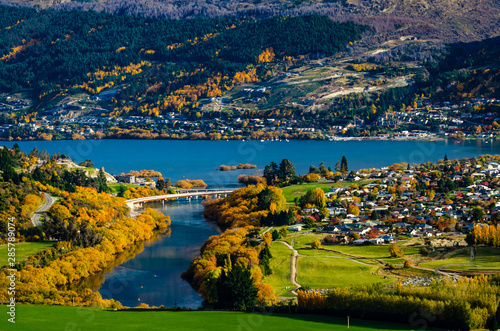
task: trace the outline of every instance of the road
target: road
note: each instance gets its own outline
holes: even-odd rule
[[[49,209],[55,202],[56,198],[53,197],[46,193],[44,193],[45,198],[45,202],[34,214],[31,219],[33,226],[41,226],[40,217],[43,213]]]
[[[140,204],[147,202],[165,200],[178,198],[185,197],[190,198],[188,197],[200,196],[221,195],[230,194],[237,189],[209,189],[205,190],[200,190],[188,191],[188,193],[181,193],[161,195],[152,196],[139,198],[131,199],[125,201],[131,210],[137,209],[134,207],[139,207],[140,209]],[[136,203],[139,206],[135,206]]]

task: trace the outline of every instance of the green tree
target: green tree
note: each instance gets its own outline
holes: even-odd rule
[[[98,192],[106,192],[108,191],[107,180],[104,170],[104,168],[101,168],[99,171],[98,177],[97,178]]]
[[[156,188],[161,191],[162,191],[166,188],[164,179],[162,178],[164,177],[159,177],[157,180],[156,184]]]
[[[484,214],[482,209],[478,207],[474,207],[472,211],[472,215],[471,215],[474,220],[477,221],[481,220],[483,218],[483,214]]]
[[[342,158],[340,168],[341,172],[344,174],[348,173],[348,167],[347,160],[345,156],[342,156]]]
[[[321,161],[319,169],[321,174],[322,176],[323,174],[323,176],[327,174],[328,170],[325,165],[323,161],[322,163]]]
[[[260,262],[259,262],[263,275],[266,276],[271,275],[272,271],[270,267],[270,260],[272,257],[272,255],[268,245],[265,245],[265,246],[261,251],[259,255]]]
[[[280,164],[279,166],[278,173],[278,178],[281,182],[285,182],[290,180],[296,177],[295,168],[293,164],[287,159],[283,159]]]
[[[317,167],[313,165],[311,165],[309,169],[309,173],[320,174],[320,169]]]
[[[250,270],[239,265],[235,265],[230,270],[222,272],[217,284],[217,295],[218,299],[217,306],[221,308],[243,310],[255,307],[258,291],[252,280]]]

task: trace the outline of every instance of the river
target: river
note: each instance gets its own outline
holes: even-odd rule
[[[180,276],[182,272],[186,271],[193,259],[199,255],[201,246],[209,237],[220,233],[214,224],[204,220],[202,216],[203,207],[198,199],[191,202],[183,201],[174,201],[164,204],[150,204],[150,206],[170,216],[172,221],[169,235],[159,235],[156,240],[137,244],[130,248],[124,255],[117,258],[116,265],[109,268],[102,273],[84,280],[79,284],[99,291],[104,299],[114,299],[121,302],[125,306],[133,307],[143,303],[154,306],[198,308],[203,300]]]

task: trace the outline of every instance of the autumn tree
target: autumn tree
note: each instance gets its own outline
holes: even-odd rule
[[[404,253],[402,249],[395,243],[394,243],[389,246],[389,250],[390,256],[394,258],[398,257],[399,258],[404,256]]]
[[[347,210],[348,214],[351,214],[357,216],[361,213],[360,212],[359,207],[355,204],[351,204],[349,205]]]
[[[320,188],[315,188],[317,189],[309,189],[304,196],[303,196],[299,199],[300,205],[303,208],[309,205],[315,206],[319,209],[323,209],[326,205],[326,199],[324,191]]]
[[[317,249],[321,248],[321,241],[319,240],[315,240],[315,241],[311,243],[311,248],[313,249]]]

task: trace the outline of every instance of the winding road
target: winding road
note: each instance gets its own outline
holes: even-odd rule
[[[46,193],[44,193],[45,198],[45,202],[33,215],[31,219],[33,226],[40,226],[42,225],[40,221],[40,216],[46,211],[55,203],[56,199],[56,198],[53,197]]]

